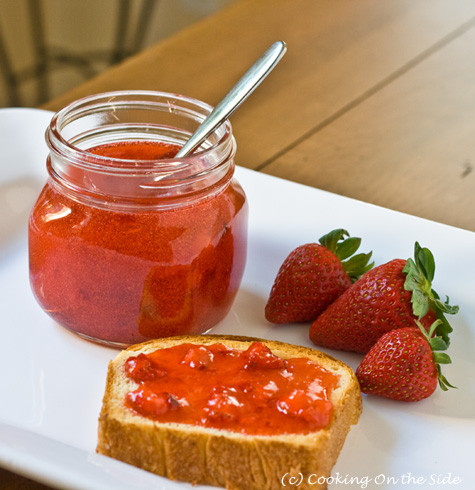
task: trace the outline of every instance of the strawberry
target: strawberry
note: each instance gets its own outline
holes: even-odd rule
[[[296,322],[311,322],[331,303],[348,288],[359,277],[374,265],[368,263],[372,253],[352,255],[357,251],[361,242],[361,238],[349,237],[347,230],[337,229],[320,238],[319,243],[309,243],[298,247],[290,253],[281,266],[274,282],[265,310],[265,316],[268,321],[277,324]]]
[[[447,343],[439,336],[433,336],[436,329],[442,322],[437,319],[427,332],[419,321],[416,326],[392,330],[383,335],[368,352],[358,367],[356,373],[361,389],[365,393],[372,394],[403,401],[419,401],[430,396],[435,391],[438,382],[443,390],[453,387],[441,373],[440,364],[446,364],[451,362],[450,357],[445,353],[439,351],[447,349]]]
[[[448,299],[444,304],[431,286],[435,271],[435,263],[433,255],[427,248],[422,248],[416,241],[414,253],[415,260],[394,259],[367,272],[323,312],[310,327],[310,339],[315,345],[336,349],[366,353],[382,335],[393,329],[414,326],[414,320],[419,319],[427,330],[437,317],[441,321],[437,328],[437,333],[445,342],[449,342],[448,335],[452,330],[443,313],[454,314],[458,311],[458,306],[449,306]]]

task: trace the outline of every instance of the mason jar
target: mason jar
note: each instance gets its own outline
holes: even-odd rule
[[[174,158],[179,149],[211,111],[210,105],[185,96],[160,92],[122,91],[94,95],[74,102],[54,115],[46,133],[49,155],[46,162],[48,179],[31,213],[29,221],[29,262],[31,287],[40,306],[60,325],[86,339],[120,347],[159,337],[207,332],[228,314],[240,285],[246,261],[248,211],[245,194],[234,176],[235,141],[230,122],[225,122],[190,156]]]

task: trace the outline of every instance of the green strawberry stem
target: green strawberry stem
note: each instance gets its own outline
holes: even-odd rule
[[[421,247],[417,241],[414,248],[414,261],[411,257],[407,261],[403,271],[406,275],[404,287],[407,291],[412,291],[412,296],[411,300],[414,314],[419,320],[422,318],[432,309],[439,321],[435,328],[435,333],[444,340],[448,347],[450,341],[449,336],[453,329],[446,318],[444,314],[456,314],[459,310],[459,306],[450,306],[448,296],[445,302],[441,301],[438,294],[432,288],[432,283],[435,273],[435,261],[432,253],[429,249]]]
[[[354,255],[361,243],[361,238],[355,237],[350,237],[349,233],[343,229],[336,229],[319,238],[319,243],[332,252],[340,261],[344,270],[348,275],[353,283],[357,281],[364,273],[368,271],[374,266],[374,262],[369,263],[372,252],[365,254],[362,253]]]
[[[438,381],[439,385],[443,391],[447,391],[450,388],[457,388],[451,384],[441,372],[441,364],[450,364],[452,361],[448,354],[441,352],[447,350],[449,344],[441,337],[436,335],[437,328],[443,323],[438,319],[433,322],[428,332],[424,327],[417,319],[416,324],[431,347],[434,363],[435,361],[438,377]]]

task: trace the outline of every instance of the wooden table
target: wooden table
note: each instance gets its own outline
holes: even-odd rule
[[[470,213],[475,207],[475,4],[472,0],[395,0],[387,3],[375,0],[242,0],[223,11],[158,44],[48,103],[43,108],[54,110],[81,96],[109,90],[138,89],[170,91],[185,94],[215,104],[269,44],[281,38],[288,43],[288,52],[277,68],[231,119],[238,144],[237,163],[248,168],[411,214],[474,231],[475,217]],[[2,489],[41,489],[48,488],[0,469]]]

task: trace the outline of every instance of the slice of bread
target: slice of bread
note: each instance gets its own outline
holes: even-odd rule
[[[316,350],[275,341],[236,336],[198,335],[159,339],[133,346],[121,352],[109,365],[104,398],[99,423],[97,452],[174,480],[225,487],[230,490],[267,490],[280,489],[289,485],[289,478],[293,477],[300,481],[298,488],[325,489],[333,467],[336,462],[351,425],[357,423],[362,409],[361,395],[358,382],[352,370],[342,362]],[[291,434],[264,436],[251,435],[199,426],[174,423],[161,423],[139,415],[128,409],[124,403],[126,394],[139,386],[125,376],[124,363],[130,357],[183,343],[207,345],[219,342],[234,349],[245,350],[255,341],[261,342],[271,349],[272,353],[283,359],[302,357],[316,362],[326,369],[340,376],[338,385],[332,392],[330,399],[333,405],[332,421],[323,429],[306,434]]]

